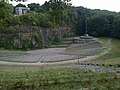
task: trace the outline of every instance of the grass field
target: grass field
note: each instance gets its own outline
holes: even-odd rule
[[[0,90],[120,90],[120,77],[119,75],[111,74],[109,72],[109,74],[101,72],[97,73],[98,72],[85,71],[78,68],[59,67],[50,67],[52,66],[45,67],[33,66],[35,67],[27,66],[21,66],[23,67],[17,66],[6,66],[2,65],[4,66],[0,66]]]
[[[86,63],[100,64],[111,65],[116,66],[120,65],[120,40],[118,39],[112,39],[106,38],[102,38],[100,39],[101,43],[105,46],[103,47],[107,47],[106,48],[102,53],[98,54],[98,58],[95,59],[88,62],[88,60]]]

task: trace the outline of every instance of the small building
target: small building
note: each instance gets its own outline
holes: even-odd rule
[[[18,15],[22,15],[27,13],[30,9],[26,7],[15,7],[15,14]]]

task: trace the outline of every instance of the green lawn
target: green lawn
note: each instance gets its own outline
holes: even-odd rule
[[[119,75],[111,74],[109,72],[109,74],[101,72],[97,73],[98,72],[85,71],[78,68],[56,67],[52,67],[50,66],[46,67],[32,66],[34,67],[28,66],[0,66],[0,89],[3,90],[120,90],[120,77]]]

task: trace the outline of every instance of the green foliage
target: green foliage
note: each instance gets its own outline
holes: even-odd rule
[[[42,27],[48,27],[52,24],[51,23],[48,19],[46,14],[39,13],[36,17],[37,17],[37,25],[38,25]]]
[[[44,43],[42,38],[41,35],[37,34],[35,34],[34,37],[35,40],[38,44],[40,48],[43,48],[44,47]]]
[[[33,13],[29,13],[24,15],[19,16],[20,18],[20,22],[24,24],[34,25],[37,26],[46,27],[50,26],[50,21],[49,23],[47,16],[46,18],[45,14],[38,13],[32,12]]]
[[[106,10],[102,10],[96,9],[97,10],[92,10],[85,8],[81,7],[77,7],[77,15],[78,13],[77,17],[78,15],[77,23],[75,27],[76,31],[74,32],[78,35],[81,35],[85,34],[86,29],[86,25],[87,23],[87,28],[88,32],[87,33],[93,36],[94,36],[101,37],[99,36],[111,37],[120,38],[119,35],[120,37],[119,32],[119,18],[120,18],[118,13],[112,12]]]
[[[26,6],[22,4],[19,4],[14,7],[26,7]]]
[[[3,32],[1,31],[6,30],[6,27],[10,26],[12,21],[11,17],[12,18],[14,17],[12,16],[13,10],[13,6],[4,2],[0,2],[0,32]]]
[[[15,30],[13,30],[18,28],[12,28],[10,27],[18,26],[19,28],[20,29],[19,25],[20,26],[29,25],[40,27],[48,27],[54,24],[63,24],[65,23],[72,24],[72,20],[74,23],[75,19],[74,21],[74,16],[76,13],[74,15],[75,9],[76,8],[71,7],[64,2],[60,0],[58,1],[59,0],[54,0],[54,2],[52,1],[47,2],[43,5],[41,6],[38,4],[32,3],[27,6],[29,7],[31,11],[29,13],[19,16],[13,16],[12,13],[12,9],[11,9],[7,6],[11,6],[8,4],[3,2],[2,1],[0,6],[2,7],[0,11],[1,11],[0,14],[1,15],[0,18],[1,18],[0,21],[0,32],[4,34],[5,33],[9,34],[13,34]],[[22,44],[22,49],[26,50],[29,49],[34,48],[33,44],[30,40],[26,39],[22,41],[23,45]],[[38,44],[39,42],[39,47],[43,48],[44,44],[42,40],[41,36],[37,35],[34,36],[37,42]],[[60,43],[60,39],[58,38],[53,40],[52,39],[52,44],[56,44]],[[15,6],[17,7],[25,7],[25,5],[19,4],[17,5]],[[7,38],[2,42],[0,43],[4,43]],[[6,42],[5,44],[0,47],[4,46],[7,47],[5,46]]]
[[[61,43],[61,39],[57,37],[55,38],[51,41],[52,46],[53,45],[57,45]]]
[[[120,38],[120,16],[116,16],[118,17],[115,17],[112,27],[111,35],[116,38]]]
[[[15,1],[18,2],[26,2],[28,0],[0,0],[3,2]]]
[[[10,40],[12,39],[8,36],[5,37],[5,36],[0,35],[0,48],[11,49],[13,49],[13,40]]]
[[[63,19],[65,11],[66,13],[66,8],[67,6],[63,1],[59,0],[51,0],[48,2],[44,2],[46,3],[41,6],[45,14],[46,12],[49,16],[49,20],[54,24],[61,24],[64,20]]]
[[[120,22],[120,14],[118,13],[108,11],[104,10],[98,10],[100,9],[94,10],[89,9],[82,7],[77,7],[71,6],[68,2],[70,1],[68,0],[49,0],[51,1],[46,1],[43,5],[39,6],[41,5],[34,3],[28,4],[29,9],[30,7],[30,12],[20,16],[14,16],[13,13],[13,6],[5,2],[0,2],[0,32],[3,33],[7,33],[14,32],[16,28],[9,29],[11,28],[11,27],[24,25],[31,26],[44,27],[48,27],[56,25],[60,25],[64,24],[71,28],[71,30],[68,35],[67,33],[65,36],[74,35],[84,35],[86,31],[86,25],[87,27],[87,33],[93,36],[100,37],[98,36],[112,37],[116,38],[120,38],[120,28],[119,30]],[[52,41],[55,45],[56,44],[61,41],[57,40],[54,40]],[[19,6],[25,7],[24,5],[20,4],[16,5]]]
[[[4,26],[4,22],[1,18],[0,20],[0,27],[3,27]]]
[[[10,16],[13,12],[13,6],[4,2],[0,2],[0,19],[3,19]]]
[[[27,50],[31,48],[29,48],[30,41],[26,39],[24,40],[22,40],[22,48],[23,50]]]
[[[32,4],[28,4],[28,8],[29,7],[31,11],[42,12],[42,10],[39,4],[37,3],[38,4],[34,3],[30,3]]]
[[[96,15],[91,17],[90,17],[88,21],[88,30],[89,28],[88,33],[89,31],[91,35],[98,36],[110,36],[110,26],[109,22],[106,17],[108,16],[106,15]],[[96,34],[95,35],[95,33],[96,33]]]
[[[97,72],[85,71],[78,68],[74,68],[56,67],[49,67],[49,66],[42,68],[43,67],[27,66],[12,66],[7,67],[1,66],[2,69],[0,69],[1,71],[0,77],[1,89],[4,90],[37,90],[41,89],[46,90],[71,90],[82,89],[86,89],[86,88],[90,90],[115,90],[119,90],[120,86],[119,87],[120,82],[120,78],[119,75],[109,73],[101,72]]]

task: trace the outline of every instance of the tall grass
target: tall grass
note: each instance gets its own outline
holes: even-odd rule
[[[120,88],[120,79],[119,75],[103,73],[101,72],[98,73],[89,71],[80,70],[79,68],[75,68],[59,67],[51,67],[43,68],[39,67],[25,70],[19,70],[24,67],[15,68],[12,68],[12,70],[10,70],[7,68],[5,70],[1,70],[0,77],[0,89],[3,90],[119,90]],[[4,71],[7,70],[8,69],[8,71]],[[10,67],[12,67],[11,65]]]

